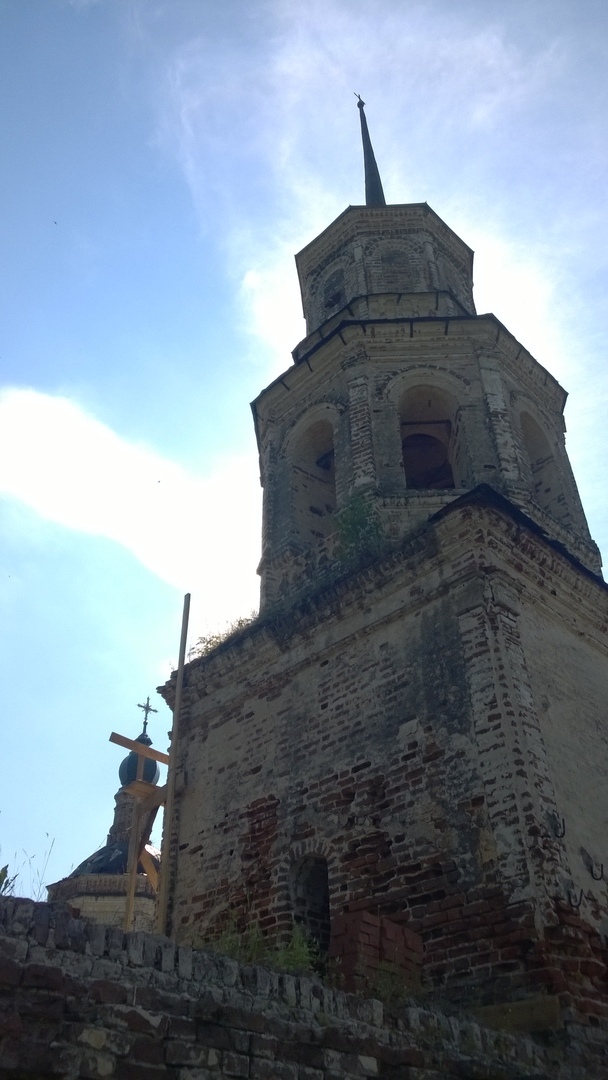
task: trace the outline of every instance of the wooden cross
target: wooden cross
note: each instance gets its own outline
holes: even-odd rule
[[[133,821],[129,843],[128,870],[129,877],[124,926],[129,931],[132,923],[138,861],[142,862],[150,881],[157,892],[157,929],[162,934],[168,933],[169,855],[173,806],[175,797],[175,771],[186,649],[190,602],[190,594],[185,594],[184,601],[171,735],[170,754],[164,754],[141,742],[126,738],[113,732],[110,737],[111,741],[136,753],[138,757],[137,777],[124,790],[135,798]],[[154,866],[145,849],[157,811],[161,805],[165,805],[165,823],[161,861],[165,868],[159,879]],[[159,788],[143,780],[144,758],[155,760],[168,766],[166,784]],[[145,705],[139,705],[145,712],[145,724],[149,712],[157,712],[149,704],[149,696]],[[145,814],[143,829],[141,823]]]
[[[167,785],[158,787],[143,780],[143,773],[145,758],[168,765],[170,760],[169,756],[143,743],[112,732],[109,741],[124,747],[137,754],[138,762],[136,779],[123,790],[135,799],[130,833],[127,864],[128,884],[125,908],[124,929],[130,930],[132,925],[138,863],[141,863],[154,890],[158,892],[158,873],[146,848],[159,807],[166,803]],[[138,706],[156,712],[149,706],[149,696],[145,706]]]

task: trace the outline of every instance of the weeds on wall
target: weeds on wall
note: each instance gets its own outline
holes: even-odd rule
[[[46,876],[49,862],[54,846],[55,839],[51,839],[43,856],[28,855],[24,850],[20,856],[15,852],[12,868],[8,862],[0,868],[0,895],[15,895],[26,896],[37,902],[42,901],[46,894]],[[46,834],[48,842],[50,836]]]
[[[188,660],[192,660],[206,655],[228,640],[247,628],[256,621],[258,614],[255,610],[247,616],[241,616],[231,622],[222,630],[200,636],[188,652]]]
[[[296,974],[318,974],[321,964],[321,958],[315,945],[306,935],[302,927],[296,924],[287,944],[271,947],[257,925],[252,926],[242,933],[237,928],[236,921],[233,917],[220,936],[205,946],[214,951],[246,964],[260,964],[278,971]]]
[[[360,495],[352,495],[341,511],[335,514],[337,538],[335,553],[338,560],[343,567],[348,568],[353,567],[365,559],[374,557],[380,553],[383,547],[384,535],[379,517],[371,503]]]
[[[322,977],[326,984],[334,989],[343,990],[346,985],[339,958],[327,963],[301,926],[295,925],[288,943],[270,948],[258,926],[252,926],[244,932],[238,932],[235,918],[231,918],[230,923],[218,938],[204,945],[221,955],[228,956],[243,964],[259,964],[276,971],[299,975],[313,975]],[[397,1007],[411,999],[413,993],[419,994],[420,990],[404,980],[403,974],[396,971],[392,965],[381,963],[358,993],[381,1000],[386,1007]]]
[[[0,868],[0,895],[13,895],[15,883],[17,878],[16,874],[10,875],[9,870],[8,863],[1,867]]]
[[[322,960],[318,950],[314,944],[306,935],[301,926],[295,925],[289,943],[274,950],[274,964],[279,970],[299,974],[318,973],[322,965]]]
[[[238,930],[235,918],[231,916],[229,923],[217,939],[213,940],[208,946],[222,955],[228,956],[242,963],[264,963],[268,952],[266,940],[258,926],[254,924],[243,933]]]

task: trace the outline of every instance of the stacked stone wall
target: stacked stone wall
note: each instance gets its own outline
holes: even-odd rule
[[[558,1080],[601,1080],[607,1073],[605,1030],[557,1026],[549,1042],[486,1028],[471,1017],[450,1016],[410,999],[388,1009],[379,1000],[361,999],[327,987],[317,979],[244,966],[231,959],[173,944],[166,938],[87,923],[66,907],[5,898],[0,901],[0,1077],[4,1080],[40,1080],[58,1075],[66,1080],[102,1080],[217,1080],[228,1077],[262,1080]],[[550,1002],[535,1013],[541,1028],[551,1013]]]

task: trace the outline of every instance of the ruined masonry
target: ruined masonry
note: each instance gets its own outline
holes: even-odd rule
[[[565,450],[562,388],[492,314],[476,315],[472,293],[472,252],[426,204],[386,205],[360,101],[366,168],[366,205],[349,207],[296,257],[308,335],[293,351],[293,365],[252,403],[264,493],[260,617],[186,666],[176,754],[174,813],[164,835],[162,869],[169,890],[166,937],[95,925],[66,905],[0,900],[0,1080],[28,1080],[40,1077],[203,1080],[225,1077],[294,1080],[601,1080],[608,1075],[608,656],[608,595]],[[298,926],[315,947],[320,981],[243,965],[208,951],[224,934],[262,934],[269,946],[288,943]],[[100,892],[95,861],[55,890],[63,902]],[[125,840],[121,800],[110,843]],[[172,708],[176,679],[159,689]]]
[[[252,403],[264,493],[260,616],[253,624],[187,666],[181,722],[175,810],[167,862],[171,900],[167,930],[180,942],[201,946],[229,927],[258,927],[270,942],[287,941],[298,923],[349,988],[372,988],[379,974],[400,972],[404,982],[434,999],[475,1008],[551,1001],[552,1025],[571,1019],[601,1027],[608,1017],[607,977],[608,661],[606,650],[608,596],[565,449],[562,388],[492,314],[477,315],[472,299],[472,252],[426,204],[386,205],[377,193],[365,206],[350,206],[296,257],[308,336],[293,351],[293,365]],[[160,689],[172,705],[175,683]]]
[[[239,965],[235,960],[177,945],[162,937],[140,932],[127,933],[77,918],[63,906],[0,898],[0,1077],[4,1080],[39,1080],[56,1076],[69,1080],[219,1080],[224,1077],[257,1080],[509,1080],[568,1080],[592,1074],[584,1072],[589,1042],[582,1028],[565,1070],[554,1063],[563,1032],[549,1049],[537,1045],[531,1037],[488,1030],[471,1018],[456,1019],[414,1002],[401,1007],[399,1019],[388,1017],[380,1001],[357,998],[323,986],[319,980]]]

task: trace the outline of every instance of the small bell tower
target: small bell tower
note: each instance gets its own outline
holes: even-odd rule
[[[115,796],[114,816],[105,845],[83,861],[65,878],[48,886],[48,901],[66,901],[78,908],[85,917],[93,921],[118,926],[123,925],[128,884],[128,860],[129,842],[133,824],[134,798],[126,789],[136,779],[138,768],[138,754],[132,750],[122,761],[119,768],[120,787]],[[135,888],[133,919],[135,930],[153,930],[156,890],[148,877],[146,867],[139,862]],[[142,778],[149,784],[156,785],[161,774],[156,760],[145,759]],[[145,711],[143,729],[135,741],[149,748],[153,743],[147,732],[148,713],[157,711],[149,706],[149,697],[145,706],[137,705]],[[159,869],[161,853],[148,842],[146,850],[155,870]]]

